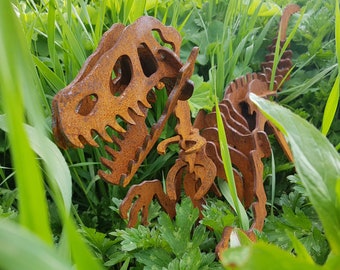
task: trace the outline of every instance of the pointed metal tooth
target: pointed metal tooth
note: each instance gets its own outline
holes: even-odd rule
[[[107,142],[112,143],[113,141],[111,137],[109,135],[105,129],[105,128],[101,130],[99,130],[97,129],[96,131],[101,138]]]
[[[117,181],[117,179],[113,174],[105,172],[106,171],[100,170],[99,169],[98,174],[100,177],[101,178],[110,183],[115,185],[119,185],[120,184],[119,182],[119,178]]]
[[[136,124],[132,117],[130,116],[129,112],[124,112],[126,113],[119,114],[126,122],[132,125],[135,125]],[[134,109],[130,108],[131,109],[133,110]]]
[[[73,147],[78,148],[84,148],[84,145],[80,140],[78,136],[71,136],[66,138],[68,139],[68,140],[70,144],[72,144]]]
[[[131,172],[133,167],[136,163],[134,160],[130,160],[128,164],[128,172]]]
[[[114,161],[108,159],[103,157],[101,157],[100,160],[102,164],[111,170],[112,169],[114,165]]]
[[[151,135],[147,134],[144,140],[142,147],[144,149],[146,149],[149,142],[151,138]]]
[[[87,133],[89,134],[83,134],[81,135],[82,137],[86,142],[88,144],[91,146],[96,147],[98,147],[98,145],[93,138],[92,139],[91,133]]]
[[[135,156],[135,160],[138,161],[140,157],[140,155],[143,151],[142,147],[138,147],[138,149],[136,151]]]
[[[98,172],[97,172],[100,178],[105,179],[106,179],[106,178],[108,174],[109,173],[107,173],[103,170],[98,170]]]
[[[123,140],[125,139],[123,135],[121,135],[122,137],[122,139],[121,139],[117,137],[113,137],[113,143],[117,145],[116,146],[120,149],[115,150],[118,152],[121,151],[121,145]]]
[[[237,91],[237,86],[235,81],[233,81],[230,85],[231,92],[233,92]]]
[[[147,95],[145,95],[145,97],[140,98],[139,101],[147,108],[151,108],[152,107],[150,103],[149,103],[147,99]]]
[[[128,182],[126,181],[127,175],[126,174],[122,174],[120,177],[119,184],[120,185],[124,187],[126,186]]]
[[[127,131],[117,123],[118,122],[114,120],[113,122],[108,125],[109,126],[115,130],[116,131],[120,133],[124,133]]]
[[[133,110],[138,116],[145,117],[145,115],[140,108],[138,103],[137,101],[137,106],[134,107]]]
[[[115,156],[117,152],[117,151],[107,145],[105,145],[104,148],[107,153],[112,156],[113,160],[114,161],[116,157]]]

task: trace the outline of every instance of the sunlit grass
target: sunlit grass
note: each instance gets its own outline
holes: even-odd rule
[[[332,89],[330,93],[326,104],[325,109],[323,116],[322,125],[321,130],[324,135],[328,135],[327,134],[333,121],[338,107],[340,96],[340,19],[339,2],[340,1],[336,0],[335,5],[335,42],[336,54],[338,65],[338,74],[335,81]]]
[[[1,1],[0,6],[0,40],[2,41],[0,45],[0,56],[2,60],[2,65],[7,68],[0,68],[1,99],[6,101],[1,104],[3,111],[7,117],[4,123],[8,129],[8,136],[11,146],[11,155],[15,172],[15,177],[19,192],[18,197],[19,201],[20,221],[22,225],[39,236],[45,241],[50,244],[52,243],[52,235],[48,219],[47,203],[43,183],[43,177],[37,160],[35,155],[30,147],[28,137],[23,125],[25,121],[24,111],[26,109],[33,124],[37,126],[38,130],[42,132],[44,128],[42,120],[42,111],[38,109],[40,106],[32,107],[32,104],[41,104],[36,94],[36,90],[31,96],[29,92],[37,87],[35,83],[38,79],[33,67],[33,63],[27,48],[25,39],[23,39],[23,33],[13,11],[9,1]],[[24,108],[24,96],[28,105]]]
[[[53,252],[57,253],[53,243],[52,229],[50,224],[44,179],[46,177],[49,181],[49,194],[57,205],[59,214],[63,224],[63,239],[59,244],[64,247],[68,247],[73,258],[67,257],[63,258],[65,265],[71,261],[82,269],[101,269],[94,259],[84,241],[77,231],[73,221],[70,217],[71,197],[71,180],[69,170],[62,155],[54,143],[47,138],[47,134],[41,99],[35,94],[40,92],[35,90],[41,86],[34,68],[34,63],[30,53],[20,25],[14,14],[11,4],[8,0],[0,2],[0,21],[1,57],[6,68],[2,68],[0,74],[1,98],[6,101],[1,104],[4,113],[1,117],[0,122],[1,128],[7,132],[11,145],[10,149],[15,173],[15,179],[18,190],[19,212],[19,219],[22,227],[30,230],[32,234],[39,237],[52,248],[45,254],[50,256]],[[43,244],[31,236],[27,236],[16,228],[18,235],[2,235],[2,239],[11,236],[14,242],[17,236],[27,238],[27,242],[22,245],[22,249],[28,251],[30,245],[36,245],[38,254],[44,249]],[[1,268],[9,269],[16,269],[16,264],[11,263],[13,268],[9,268],[8,260],[15,259],[11,257],[5,260],[1,260]],[[37,157],[33,150],[41,157],[46,171],[46,175]],[[45,263],[53,269],[55,262],[52,260]],[[26,260],[26,264],[32,266],[36,264]],[[26,124],[25,114],[29,120],[29,125]],[[19,249],[15,241],[13,248]],[[31,256],[32,261],[36,256]],[[7,225],[3,224],[5,230]]]

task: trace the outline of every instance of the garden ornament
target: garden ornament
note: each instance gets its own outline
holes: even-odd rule
[[[75,79],[53,98],[53,131],[57,144],[62,148],[74,147],[81,148],[86,144],[98,146],[93,137],[98,134],[107,144],[105,148],[111,159],[101,158],[101,162],[109,169],[98,171],[100,177],[111,184],[127,186],[150,151],[157,143],[168,119],[173,114],[177,120],[176,135],[157,144],[157,151],[163,155],[170,144],[178,144],[180,148],[178,158],[167,174],[164,191],[162,181],[155,179],[131,186],[120,207],[121,216],[129,220],[128,227],[136,226],[140,211],[143,224],[147,224],[148,208],[152,200],[156,197],[162,207],[171,217],[175,216],[175,204],[179,201],[182,184],[186,195],[190,197],[194,205],[200,209],[205,202],[205,196],[210,191],[220,196],[220,192],[214,181],[217,177],[227,180],[221,158],[215,111],[208,113],[200,111],[192,124],[188,101],[192,94],[194,86],[190,80],[199,48],[193,48],[187,62],[183,64],[179,57],[181,38],[179,34],[174,28],[164,26],[154,18],[146,16],[126,27],[121,24],[115,24],[104,35],[97,49],[87,60]],[[273,132],[287,154],[291,158],[290,151],[281,133],[266,120],[249,98],[249,93],[254,93],[265,98],[276,94],[284,78],[292,66],[290,50],[284,53],[276,71],[274,89],[269,90],[276,41],[269,48],[270,52],[262,66],[263,72],[249,74],[232,82],[226,89],[224,98],[219,105],[227,138],[239,198],[246,208],[253,208],[254,220],[250,230],[246,232],[251,239],[255,239],[254,230],[262,230],[266,213],[265,205],[266,197],[263,186],[263,164],[261,159],[270,156],[271,151],[266,132]],[[166,88],[168,98],[163,112],[155,124],[149,128],[145,122],[150,105],[155,102],[155,91]],[[284,42],[289,15],[299,10],[296,5],[289,5],[284,12],[281,21],[281,47]],[[215,250],[219,256],[227,247],[232,229],[226,227],[221,241]],[[115,135],[108,135],[108,129]]]

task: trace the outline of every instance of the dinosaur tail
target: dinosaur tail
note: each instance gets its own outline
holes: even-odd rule
[[[295,4],[291,4],[286,7],[283,12],[280,23],[280,41],[285,41],[286,39],[286,31],[288,27],[288,23],[290,18],[292,15],[300,10],[300,8],[299,6]]]
[[[273,89],[275,92],[280,90],[280,86],[284,79],[290,79],[288,74],[293,65],[292,62],[292,50],[286,50],[283,54],[276,68],[275,72],[274,85]],[[286,41],[286,36],[288,24],[289,20],[292,15],[300,10],[299,6],[295,4],[291,4],[286,7],[283,12],[281,19],[279,28],[280,50],[284,45]],[[268,47],[269,53],[265,56],[266,61],[261,64],[263,70],[263,74],[267,83],[270,83],[273,72],[274,60],[277,43],[277,39],[274,39],[272,44]]]

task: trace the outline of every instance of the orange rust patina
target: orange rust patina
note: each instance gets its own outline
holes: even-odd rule
[[[192,95],[193,85],[190,80],[199,48],[193,48],[185,65],[180,61],[179,54],[181,39],[179,34],[174,28],[165,26],[152,17],[142,17],[133,24],[126,27],[121,24],[115,24],[104,35],[96,51],[90,56],[73,82],[55,96],[53,102],[53,132],[57,143],[61,148],[74,147],[82,147],[86,144],[98,146],[93,137],[97,133],[102,139],[114,147],[104,147],[112,159],[101,158],[101,162],[108,168],[109,172],[100,170],[98,175],[111,184],[127,186],[148,154],[159,138],[169,117],[173,114],[177,119],[176,136],[166,139],[157,145],[157,149],[160,154],[164,154],[168,145],[176,143],[180,146],[179,156],[166,178],[166,193],[160,180],[145,181],[138,185],[131,186],[120,207],[121,217],[129,219],[128,226],[135,226],[141,211],[142,223],[147,224],[148,208],[153,198],[157,198],[162,207],[171,217],[175,216],[175,204],[179,200],[182,183],[185,192],[191,199],[194,205],[201,210],[206,195],[210,190],[220,197],[219,189],[214,182],[216,177],[226,179],[221,158],[215,112],[207,113],[201,110],[192,125],[187,99]],[[246,208],[252,207],[254,214],[254,220],[250,230],[246,232],[251,239],[255,239],[254,230],[262,230],[266,213],[265,205],[266,197],[263,186],[263,164],[261,159],[269,156],[271,151],[266,131],[273,132],[290,159],[291,154],[286,142],[280,132],[266,120],[259,110],[253,105],[249,98],[251,92],[263,97],[268,97],[276,94],[283,79],[292,66],[291,51],[286,51],[281,59],[275,75],[274,89],[269,91],[269,84],[272,71],[275,45],[269,47],[270,52],[262,66],[264,72],[249,74],[232,82],[226,89],[224,98],[219,105],[223,120],[236,181],[238,196]],[[167,90],[168,98],[162,115],[152,127],[148,128],[145,123],[148,110],[155,101],[154,89],[164,88]],[[281,20],[281,47],[285,40],[285,33],[290,15],[300,9],[295,5],[291,5],[286,8]],[[221,241],[215,250],[219,256],[228,246],[231,228],[226,228]],[[114,131],[114,137],[106,132],[108,127]],[[154,32],[158,32],[161,42],[155,38]]]

